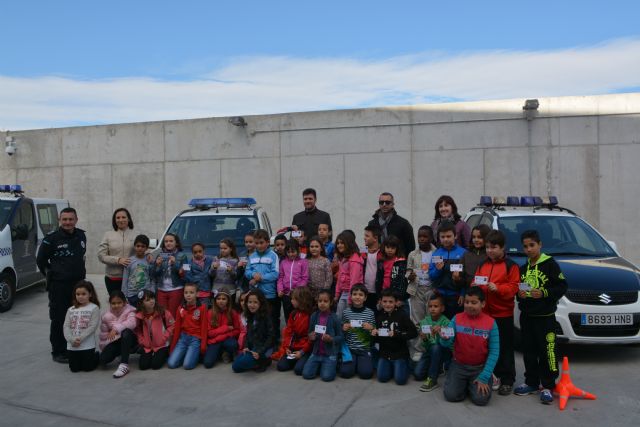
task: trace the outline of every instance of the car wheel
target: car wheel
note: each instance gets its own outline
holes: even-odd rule
[[[12,306],[14,301],[15,295],[15,285],[12,278],[6,274],[2,274],[0,277],[0,312],[5,312],[9,310]]]

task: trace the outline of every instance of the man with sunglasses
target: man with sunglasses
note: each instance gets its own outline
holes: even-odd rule
[[[394,199],[391,193],[385,192],[379,195],[379,209],[374,213],[373,218],[367,225],[379,227],[382,231],[382,236],[383,240],[390,235],[394,235],[399,238],[402,244],[402,251],[405,256],[415,249],[415,239],[413,233],[413,229],[411,225],[408,221],[397,214],[394,207]]]

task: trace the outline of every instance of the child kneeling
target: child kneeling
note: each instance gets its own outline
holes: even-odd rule
[[[273,322],[269,310],[269,305],[265,296],[260,290],[252,290],[247,295],[244,309],[244,313],[247,323],[243,349],[233,362],[232,369],[235,373],[239,373],[251,370],[262,372],[271,364],[270,356],[272,352],[275,335],[273,327]]]
[[[305,364],[308,359],[312,344],[309,340],[308,334],[310,315],[313,309],[314,303],[314,298],[311,290],[307,287],[298,287],[293,290],[290,300],[293,308],[286,325],[282,332],[282,341],[281,346],[278,352],[274,353],[272,359],[277,361],[277,367],[278,371],[287,371],[294,369],[295,375],[301,375]]]
[[[195,368],[198,362],[200,355],[204,353],[206,345],[207,321],[207,308],[204,304],[199,306],[197,304],[197,285],[193,283],[189,283],[184,286],[184,305],[177,310],[175,326],[173,338],[171,346],[171,353],[168,360],[168,366],[171,370],[182,365],[185,369],[190,370]]]

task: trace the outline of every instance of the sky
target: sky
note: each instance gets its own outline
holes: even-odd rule
[[[357,1],[245,1],[241,2],[140,0],[80,1],[0,1],[0,129],[10,130],[209,117],[513,98],[640,92],[640,1],[540,0],[533,2],[503,1]]]

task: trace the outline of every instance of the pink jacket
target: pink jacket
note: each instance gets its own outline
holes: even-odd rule
[[[135,316],[136,312],[135,308],[127,304],[123,308],[121,312],[117,314],[110,310],[109,310],[102,315],[102,321],[100,326],[99,341],[99,346],[101,351],[110,343],[120,338],[121,333],[126,329],[134,330],[136,326],[136,321]],[[113,341],[109,341],[107,337],[111,330],[116,330],[117,333]]]
[[[359,253],[354,253],[347,259],[340,260],[339,269],[337,277],[335,294],[336,298],[339,298],[342,292],[349,292],[352,286],[359,283],[363,283],[363,268],[364,262]]]
[[[145,319],[145,314],[141,312],[136,313],[137,325],[135,331],[139,345],[143,348],[146,353],[152,352],[156,352],[161,349],[169,346],[173,334],[175,320],[169,311],[165,310],[163,315],[154,314],[150,319]]]
[[[291,260],[287,257],[280,262],[279,271],[279,277],[277,283],[277,289],[278,293],[282,292],[286,295],[290,295],[291,291],[296,288],[306,286],[309,278],[308,261],[305,259],[298,258]]]

